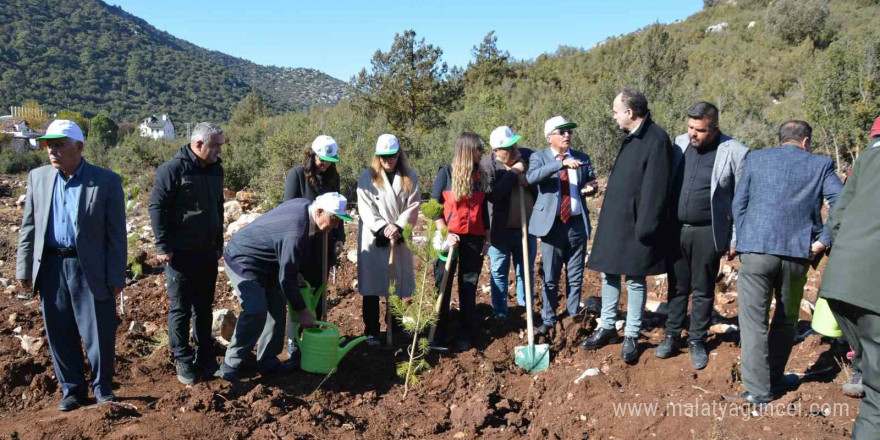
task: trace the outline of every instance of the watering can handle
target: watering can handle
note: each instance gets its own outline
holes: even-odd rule
[[[297,345],[301,345],[302,341],[301,330],[302,325],[298,322],[294,324],[294,333],[292,339],[296,340]],[[336,326],[329,322],[321,321],[316,320],[315,323],[317,328],[323,327],[336,329],[338,330]]]

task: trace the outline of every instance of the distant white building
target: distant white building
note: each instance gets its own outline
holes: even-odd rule
[[[26,151],[30,149],[38,148],[38,144],[36,138],[44,134],[44,133],[33,131],[25,120],[17,118],[11,115],[0,116],[0,135],[6,135],[12,137],[12,148],[17,151]]]
[[[173,124],[166,114],[163,114],[160,118],[154,115],[144,119],[139,126],[140,136],[154,139],[162,139],[173,140],[175,137]]]

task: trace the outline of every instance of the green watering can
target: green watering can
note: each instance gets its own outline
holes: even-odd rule
[[[836,338],[842,336],[843,334],[838,324],[833,315],[826,299],[821,297],[819,297],[816,302],[811,324],[812,327],[816,332],[825,336]]]
[[[315,289],[306,281],[302,279],[300,287],[300,294],[304,301],[307,309],[311,312],[313,317],[316,317],[316,308],[326,288],[326,283]],[[289,315],[291,321],[295,322],[299,322],[299,315],[292,307],[288,307]]]
[[[295,324],[294,330],[295,340],[301,351],[301,361],[300,368],[304,371],[312,373],[329,374],[334,371],[341,360],[353,347],[365,340],[366,336],[356,338],[343,347],[339,345],[345,342],[345,338],[340,338],[338,328],[333,324],[322,321],[316,321],[316,327],[304,329],[300,335],[300,323]]]

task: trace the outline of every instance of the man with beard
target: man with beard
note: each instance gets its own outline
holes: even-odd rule
[[[742,164],[749,149],[720,131],[718,127],[718,108],[708,102],[698,102],[689,109],[687,116],[687,133],[676,137],[673,164],[674,177],[670,200],[671,228],[674,239],[670,246],[669,258],[668,299],[669,310],[664,341],[654,351],[658,358],[668,358],[676,352],[687,315],[688,297],[693,289],[693,300],[688,339],[691,362],[695,369],[703,369],[708,363],[706,339],[714,302],[714,288],[722,254],[732,260],[734,252],[735,234],[732,225],[732,202],[736,184],[742,172]]]

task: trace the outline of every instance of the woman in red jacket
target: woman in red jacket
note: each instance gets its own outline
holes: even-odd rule
[[[457,349],[462,351],[471,349],[476,319],[476,291],[487,243],[489,221],[485,179],[481,178],[479,164],[483,151],[483,142],[477,134],[465,131],[457,138],[454,158],[452,164],[441,167],[434,181],[432,197],[444,206],[443,217],[435,220],[438,231],[434,238],[434,246],[443,253],[454,247],[458,250],[451,266],[450,277],[458,270],[460,317],[456,340]],[[446,286],[434,343],[435,347],[444,347],[447,337],[448,313],[453,281],[449,279]],[[445,260],[435,262],[435,280],[438,291],[445,271]],[[439,233],[444,228],[449,228],[444,241]]]

